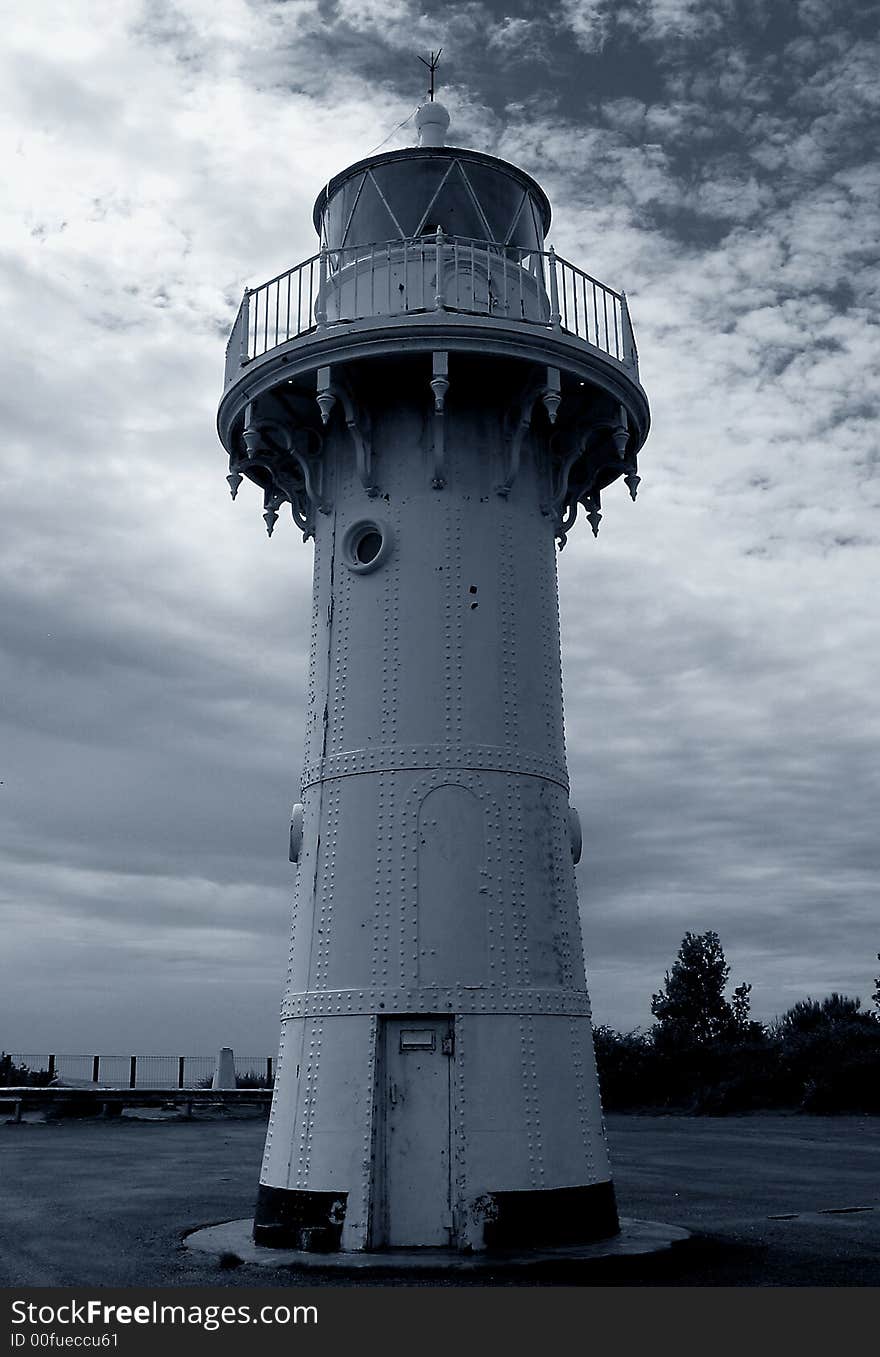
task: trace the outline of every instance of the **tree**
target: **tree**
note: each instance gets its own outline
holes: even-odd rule
[[[731,1007],[733,1022],[736,1028],[744,1033],[748,1033],[755,1024],[750,1023],[750,997],[752,985],[744,982],[734,990]]]
[[[860,999],[835,992],[821,1000],[809,998],[797,1002],[776,1021],[774,1031],[779,1053],[779,1072],[782,1082],[801,1091],[800,1105],[802,1110],[824,1114],[836,1112],[880,1112],[880,1025],[871,1013],[862,1011]]]
[[[880,975],[874,978],[875,990],[872,996],[873,1003],[880,1014]],[[880,961],[880,951],[877,955],[877,960]]]
[[[861,1012],[861,1000],[835,992],[820,1001],[810,998],[798,1001],[784,1013],[777,1023],[777,1030],[782,1037],[825,1030],[834,1024],[849,1023],[864,1025],[866,1020],[870,1022],[870,1015]]]
[[[661,1046],[706,1045],[731,1036],[748,1023],[750,985],[742,985],[735,991],[734,1007],[726,1000],[724,992],[730,969],[726,962],[718,934],[711,930],[701,934],[686,933],[671,971],[666,972],[663,990],[652,996],[651,1010],[656,1019],[655,1039]]]

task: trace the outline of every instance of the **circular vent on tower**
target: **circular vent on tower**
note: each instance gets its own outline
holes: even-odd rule
[[[392,545],[392,534],[387,524],[374,520],[362,520],[349,527],[343,540],[343,552],[345,561],[349,569],[356,573],[367,573],[379,567],[389,556]]]

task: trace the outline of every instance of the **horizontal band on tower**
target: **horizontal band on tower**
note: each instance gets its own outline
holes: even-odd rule
[[[303,771],[302,790],[323,781],[368,773],[434,770],[469,772],[483,772],[535,776],[559,784],[567,793],[569,785],[565,764],[536,753],[497,746],[423,745],[386,745],[369,749],[353,750],[329,756],[306,765]]]
[[[486,1195],[487,1219],[484,1228],[484,1242],[488,1248],[527,1248],[571,1245],[612,1237],[621,1231],[613,1185],[611,1180],[582,1186],[495,1192]]]
[[[281,1011],[282,1021],[305,1016],[415,1014],[443,1013],[463,1014],[591,1016],[589,997],[586,990],[544,988],[447,986],[443,987],[411,987],[314,991],[289,995],[285,998]]]

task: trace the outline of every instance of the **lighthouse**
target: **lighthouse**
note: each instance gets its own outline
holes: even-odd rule
[[[518,167],[477,150],[448,145],[449,114],[432,98],[418,112],[419,145],[362,159],[331,179],[315,202],[316,253],[245,295],[230,336],[218,426],[234,498],[245,479],[259,487],[269,535],[282,517],[314,545],[314,567],[303,769],[289,834],[296,881],[279,1057],[253,1229],[257,1244],[319,1252],[414,1249],[462,1252],[565,1246],[613,1237],[619,1228],[597,1082],[575,876],[582,835],[566,768],[557,588],[557,553],[581,516],[596,535],[611,485],[616,505],[637,496],[637,457],[650,423],[625,296],[559,256],[546,244],[552,209],[540,185]]]

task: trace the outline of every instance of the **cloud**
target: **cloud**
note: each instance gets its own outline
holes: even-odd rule
[[[612,8],[608,0],[561,0],[560,15],[582,49],[590,53],[601,52],[612,26]]]
[[[225,338],[243,288],[312,254],[311,201],[328,176],[367,153],[407,116],[424,86],[412,49],[444,47],[444,90],[461,140],[518,162],[549,190],[559,252],[629,295],[654,419],[635,507],[618,487],[607,492],[598,542],[579,524],[560,559],[569,758],[587,844],[579,878],[596,1018],[624,1027],[649,1022],[649,1002],[686,929],[718,928],[736,979],[752,980],[755,1010],[768,1017],[808,991],[868,993],[876,942],[877,642],[871,584],[878,539],[876,168],[871,158],[877,49],[860,11],[804,5],[783,20],[756,5],[734,26],[731,6],[563,4],[552,22],[490,6],[203,0],[112,6],[97,26],[85,1],[47,13],[11,13],[1,68],[9,113],[0,133],[8,173],[0,252],[5,307],[3,607],[2,894],[10,914],[7,991],[21,1022],[4,1043],[100,1046],[107,1028],[133,1049],[183,1030],[212,1050],[221,1014],[238,1029],[221,1037],[257,1049],[273,1046],[292,880],[284,849],[286,811],[296,795],[306,678],[311,556],[289,522],[267,543],[255,494],[229,503],[213,424]],[[392,133],[388,146],[409,141],[411,126]]]

